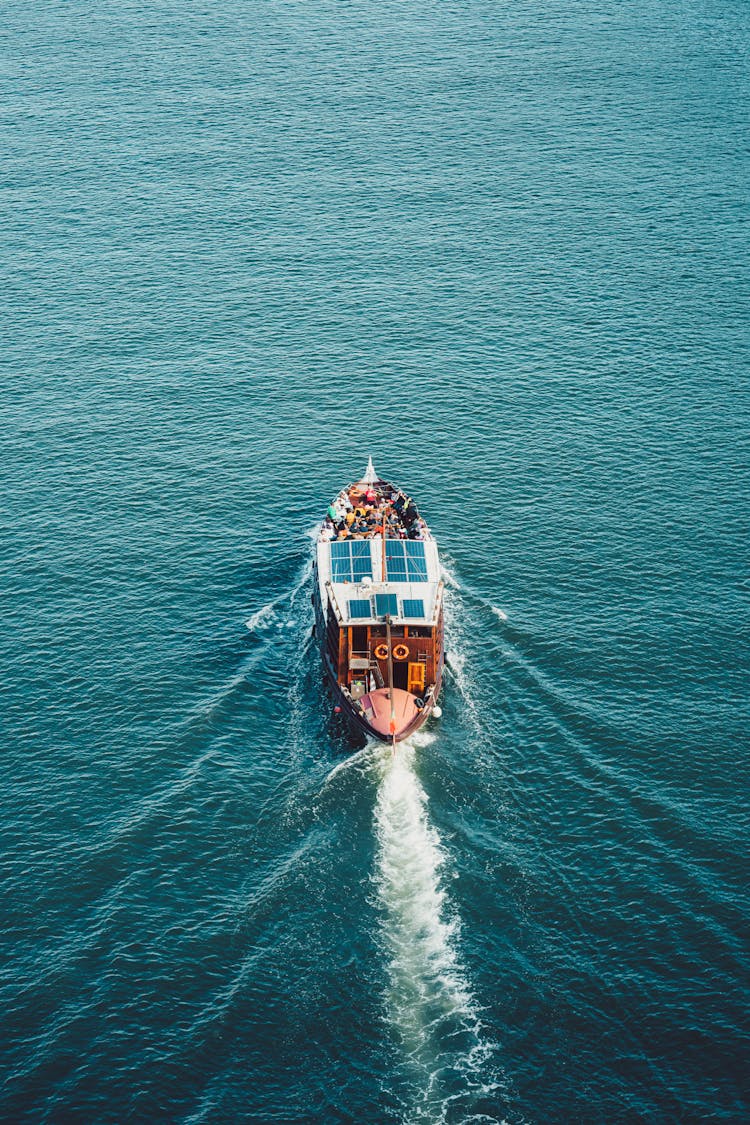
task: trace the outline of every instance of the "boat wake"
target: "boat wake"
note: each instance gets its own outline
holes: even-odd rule
[[[453,564],[447,561],[444,554],[442,561],[442,577],[447,587],[452,590],[461,592],[465,601],[471,603],[482,611],[487,612],[501,622],[508,622],[508,615],[505,610],[489,601],[486,596],[475,589],[460,581]]]
[[[245,623],[248,631],[257,633],[262,631],[266,627],[271,624],[275,616],[276,609],[280,602],[280,598],[267,603],[251,615]]]
[[[306,588],[313,570],[313,558],[311,553],[296,577],[292,586],[254,612],[244,623],[250,633],[261,634],[274,625],[281,627],[294,625],[294,621],[282,620],[281,611],[283,607],[293,607],[296,600],[301,592]]]
[[[467,652],[471,652],[465,624],[466,604],[460,593],[453,590],[446,595],[445,603],[446,611],[445,617],[447,650],[446,655],[446,667],[462,698],[465,706],[465,712],[475,737],[484,738],[485,729],[480,701],[481,697],[480,690],[469,671]]]
[[[403,1050],[405,1079],[411,1094],[407,1121],[436,1123],[459,1119],[456,1114],[463,1111],[462,1120],[481,1120],[470,1110],[479,1098],[486,1100],[505,1086],[499,1075],[491,1073],[494,1046],[483,1038],[479,1016],[457,952],[459,921],[443,886],[442,872],[447,859],[438,834],[427,818],[427,797],[414,770],[414,745],[435,736],[421,734],[399,745],[394,756],[388,748],[379,759],[381,775],[374,818],[378,846],[375,882],[383,917],[383,936],[388,956],[387,1014]]]
[[[368,765],[373,756],[383,753],[383,747],[381,743],[369,742],[364,748],[349,755],[335,765],[327,774],[323,783],[324,787],[332,782],[334,778],[351,769],[361,770]]]

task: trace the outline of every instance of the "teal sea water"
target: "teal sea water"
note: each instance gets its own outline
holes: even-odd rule
[[[745,1122],[750,1118],[748,912],[748,386],[750,31],[747,4],[731,0],[526,0],[197,2],[6,0],[0,57],[0,363],[2,383],[2,837],[0,1119],[15,1123],[473,1123]],[[414,496],[439,541],[447,570],[450,662],[441,717],[397,753],[357,743],[332,716],[311,632],[311,530],[334,492],[364,471],[367,457]]]

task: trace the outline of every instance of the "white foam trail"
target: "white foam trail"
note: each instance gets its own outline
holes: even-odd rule
[[[499,620],[504,622],[508,620],[508,615],[503,609],[493,604],[482,594],[470,587],[464,587],[459,580],[455,571],[452,566],[446,563],[445,558],[442,558],[442,576],[448,588],[462,593],[465,598],[489,611]]]
[[[245,624],[247,629],[252,632],[260,632],[272,622],[277,614],[277,609],[286,603],[293,604],[306,585],[311,575],[313,566],[313,559],[311,554],[299,572],[292,587],[261,607],[246,620]],[[293,620],[286,623],[288,628],[297,623]]]
[[[410,736],[407,746],[408,745],[420,748],[428,746],[436,742],[437,736],[435,732],[422,728]]]
[[[263,606],[249,617],[245,623],[248,630],[252,632],[260,631],[264,627],[272,620],[275,614],[275,609],[280,599],[276,599]]]
[[[377,801],[376,825],[379,847],[378,889],[386,909],[386,934],[392,956],[393,989],[392,998],[398,1011],[399,1026],[409,1033],[407,1038],[419,1040],[432,1018],[425,1020],[423,1006],[432,999],[443,1012],[466,1010],[470,996],[460,977],[453,942],[457,922],[444,917],[445,894],[440,885],[440,871],[445,859],[437,833],[429,824],[426,811],[426,796],[413,770],[413,750],[402,744],[386,763]]]
[[[482,709],[479,703],[479,693],[467,668],[467,660],[464,636],[462,632],[462,624],[464,617],[461,594],[451,593],[446,599],[446,622],[447,666],[466,705],[466,711],[477,734],[481,734],[484,729],[482,721]]]
[[[442,560],[442,576],[447,586],[457,590],[461,590],[461,586],[453,570]]]
[[[438,833],[427,818],[427,798],[413,768],[414,748],[408,743],[400,743],[394,756],[390,752],[381,758],[382,777],[378,793],[375,816],[378,851],[375,882],[383,911],[383,933],[389,956],[387,1006],[389,1018],[401,1041],[414,1095],[411,1121],[435,1123],[446,1120],[449,1104],[457,1096],[444,1088],[447,1074],[455,1087],[457,1076],[464,1097],[473,1090],[497,1088],[498,1082],[487,1083],[482,1074],[492,1047],[481,1039],[478,1013],[457,954],[458,919],[441,884],[441,875],[446,858]]]
[[[335,776],[355,766],[359,767],[364,764],[376,753],[382,753],[382,744],[378,743],[371,743],[360,750],[350,755],[335,765],[326,776],[324,780],[324,786],[330,783]]]

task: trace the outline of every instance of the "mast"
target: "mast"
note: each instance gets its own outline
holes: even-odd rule
[[[395,749],[395,703],[393,691],[393,659],[391,639],[391,614],[386,614],[386,636],[388,651],[388,696],[390,704],[390,732],[394,747]]]
[[[391,627],[391,616],[388,612],[385,617],[386,625],[386,640],[388,652],[388,695],[390,706],[390,719],[389,732],[391,736],[394,753],[396,744],[395,729],[395,702],[393,690],[393,661]],[[381,579],[382,583],[386,584],[386,521],[389,505],[386,500],[383,505],[383,518],[381,527],[382,541],[382,564]],[[370,458],[370,465],[373,463]]]

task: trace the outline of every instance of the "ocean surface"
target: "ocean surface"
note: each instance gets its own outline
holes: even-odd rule
[[[0,1120],[10,1123],[256,1123],[260,1125],[747,1122],[750,1118],[749,709],[750,8],[737,0],[399,0],[111,1],[5,0],[0,57],[0,256],[2,703]],[[361,743],[332,713],[311,631],[311,535],[333,494],[364,471],[370,453],[379,472],[411,492],[438,540],[447,574],[449,665],[440,718],[397,751]]]

